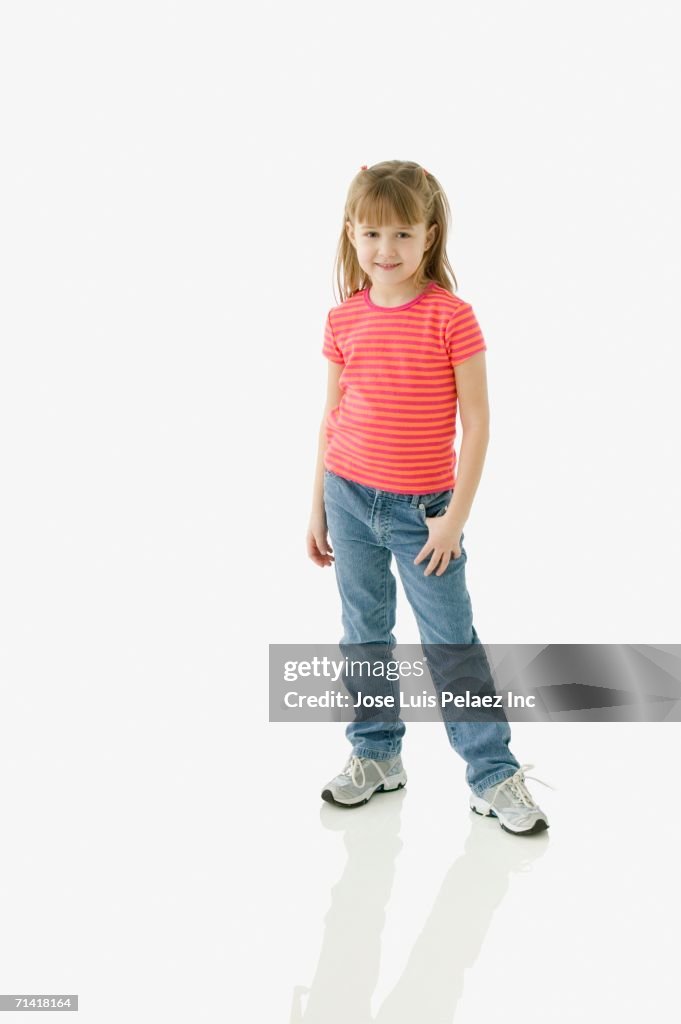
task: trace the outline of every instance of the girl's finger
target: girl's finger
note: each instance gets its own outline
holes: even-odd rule
[[[451,559],[451,553],[445,553],[439,569],[436,573],[436,575],[441,576],[446,570]]]
[[[442,556],[442,552],[435,550],[427,567],[424,574],[429,576],[438,564]]]
[[[415,559],[413,564],[419,564],[423,559],[431,550],[431,545],[430,541],[427,541],[419,552]]]

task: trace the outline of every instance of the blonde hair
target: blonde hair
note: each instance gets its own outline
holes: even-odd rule
[[[427,231],[434,223],[438,228],[434,241],[425,252],[413,280],[415,286],[421,290],[429,281],[435,281],[453,294],[458,285],[446,252],[447,231],[451,220],[451,211],[445,194],[436,178],[417,163],[410,161],[388,160],[360,169],[350,184],[344,208],[342,233],[338,244],[334,268],[341,302],[371,284],[371,280],[359,265],[355,249],[347,235],[346,221],[383,225],[391,223],[412,224],[425,223]]]

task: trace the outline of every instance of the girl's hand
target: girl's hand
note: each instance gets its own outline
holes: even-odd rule
[[[321,567],[329,566],[335,561],[332,552],[332,548],[328,540],[326,517],[324,511],[311,515],[306,538],[307,554],[315,564]]]
[[[459,558],[461,554],[460,542],[463,529],[462,525],[451,522],[444,516],[438,516],[425,519],[429,534],[428,540],[414,560],[414,564],[418,565],[432,551],[432,556],[423,575],[430,575],[439,564],[439,570],[435,573],[438,577],[445,572],[452,558]]]

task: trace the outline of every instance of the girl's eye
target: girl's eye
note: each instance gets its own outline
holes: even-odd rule
[[[376,234],[376,232],[370,231],[365,233],[367,237],[369,237]],[[398,234],[404,235],[406,238],[410,237],[409,233],[405,232],[398,232]]]

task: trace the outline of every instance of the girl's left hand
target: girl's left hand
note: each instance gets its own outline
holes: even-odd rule
[[[445,516],[426,518],[429,536],[427,541],[414,560],[416,566],[432,551],[432,556],[423,575],[429,575],[440,565],[435,574],[439,576],[445,572],[453,556],[456,560],[461,554],[460,542],[463,530],[462,526],[447,520]]]

